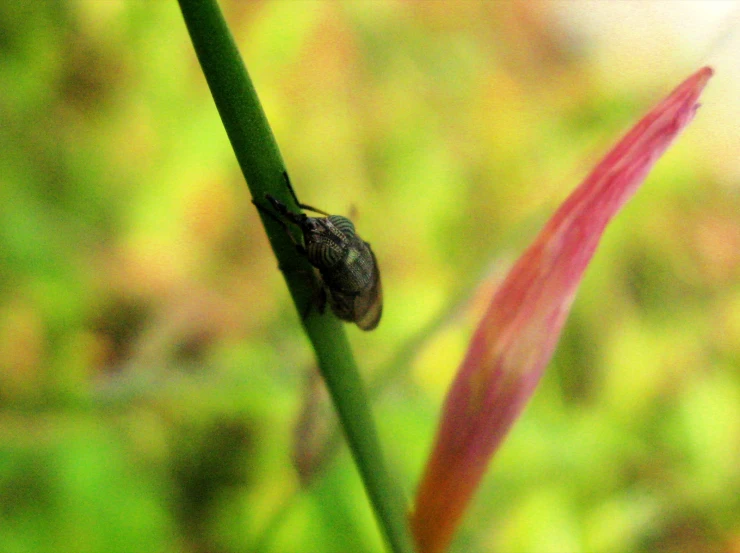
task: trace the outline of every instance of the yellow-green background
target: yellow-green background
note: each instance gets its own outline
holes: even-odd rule
[[[383,322],[372,334],[347,327],[364,375],[378,390],[372,403],[390,465],[411,497],[435,429],[439,407],[478,315],[494,284],[552,211],[621,132],[697,67],[716,60],[717,76],[710,85],[698,117],[609,230],[583,283],[557,353],[527,411],[511,433],[467,515],[453,551],[479,553],[739,552],[740,536],[740,223],[737,64],[723,49],[736,31],[693,20],[690,13],[674,26],[660,14],[671,2],[649,2],[647,15],[620,1],[598,19],[602,2],[333,2],[279,1],[222,3],[302,201],[332,212],[350,214],[379,257],[385,294]],[[0,552],[378,552],[384,549],[354,467],[344,445],[326,460],[297,471],[291,459],[317,450],[295,430],[304,406],[316,402],[307,433],[319,444],[331,431],[331,412],[310,382],[313,360],[190,45],[175,1],[0,2]],[[692,22],[703,28],[714,41],[690,33]]]

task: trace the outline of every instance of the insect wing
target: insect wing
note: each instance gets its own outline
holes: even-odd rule
[[[370,250],[374,264],[373,271],[373,279],[367,291],[364,292],[355,298],[355,313],[357,316],[356,323],[360,329],[367,331],[375,329],[379,323],[382,313],[383,301],[383,297],[381,280],[377,262],[374,253]]]

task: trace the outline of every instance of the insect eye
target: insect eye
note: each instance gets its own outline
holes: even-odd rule
[[[353,236],[355,233],[355,228],[353,223],[348,219],[344,217],[336,215],[333,215],[328,218],[333,225],[344,234],[347,236]]]

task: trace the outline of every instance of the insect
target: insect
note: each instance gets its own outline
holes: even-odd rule
[[[256,207],[277,221],[288,231],[287,221],[299,227],[303,236],[302,244],[293,239],[297,249],[319,272],[320,282],[317,304],[319,312],[323,313],[327,300],[333,312],[339,319],[357,324],[360,329],[368,331],[376,328],[381,317],[383,299],[380,275],[376,258],[369,244],[361,239],[350,220],[342,216],[329,214],[324,211],[299,202],[286,172],[284,174],[286,184],[297,205],[303,209],[324,215],[324,217],[310,217],[303,213],[297,214],[289,211],[286,205],[268,193],[265,196],[279,216],[255,203]]]

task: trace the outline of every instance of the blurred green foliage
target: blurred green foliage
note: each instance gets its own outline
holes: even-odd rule
[[[315,384],[306,384],[313,362],[217,115],[174,2],[80,2],[0,3],[0,401],[0,552],[186,551],[379,552],[383,546],[347,450],[322,446],[332,435],[332,415]],[[495,281],[611,140],[695,67],[677,71],[673,82],[646,80],[642,89],[616,92],[599,77],[608,71],[534,3],[353,2],[223,2],[302,201],[338,213],[355,213],[355,222],[380,259],[385,291],[384,320],[373,334],[348,329],[366,375],[381,390],[374,406],[386,450],[406,491],[412,493],[434,432],[439,405],[491,285],[462,304],[489,273]],[[456,552],[738,551],[740,540],[740,198],[689,130],[609,230],[580,292],[558,351],[537,395],[498,456],[458,538]]]

